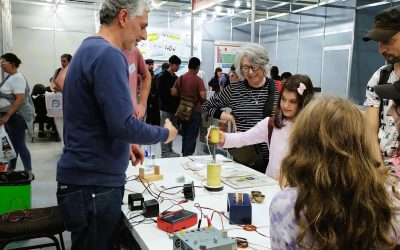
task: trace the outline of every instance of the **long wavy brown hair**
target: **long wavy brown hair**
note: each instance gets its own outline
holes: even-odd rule
[[[297,117],[289,141],[289,152],[282,162],[280,177],[280,186],[288,186],[297,187],[298,194],[294,209],[296,221],[299,226],[299,233],[296,238],[298,247],[306,249],[358,249],[391,249],[395,247],[397,238],[392,221],[392,200],[385,185],[387,177],[378,171],[379,162],[373,157],[371,140],[370,136],[371,132],[365,117],[354,103],[339,98],[323,97],[310,102]]]

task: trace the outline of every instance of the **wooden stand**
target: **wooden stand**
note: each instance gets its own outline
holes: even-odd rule
[[[151,182],[157,181],[159,180],[163,180],[163,175],[160,175],[160,166],[156,165],[154,165],[154,172],[153,174],[149,174],[145,175],[145,173],[144,168],[139,168],[139,177],[142,181]]]

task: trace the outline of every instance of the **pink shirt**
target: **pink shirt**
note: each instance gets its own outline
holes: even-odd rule
[[[268,144],[268,122],[270,118],[266,116],[266,118],[257,123],[254,127],[244,132],[230,133],[225,133],[226,139],[224,144],[224,148],[238,147],[266,142],[269,147],[269,163],[267,167],[266,174],[271,177],[277,179],[279,174],[282,160],[287,153],[288,149],[288,141],[290,132],[292,128],[293,123],[285,120],[284,122],[285,126],[280,129],[274,127],[271,137],[271,145]]]
[[[129,69],[129,81],[131,98],[133,106],[133,110],[135,111],[137,106],[137,91],[138,75],[142,75],[146,73],[147,68],[143,57],[138,48],[133,49],[135,50],[129,51],[123,51],[127,60]]]

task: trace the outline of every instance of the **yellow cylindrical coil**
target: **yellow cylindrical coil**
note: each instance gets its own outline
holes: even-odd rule
[[[208,164],[207,167],[207,186],[215,187],[220,186],[221,186],[221,165]]]
[[[217,144],[219,143],[219,129],[215,127],[213,128],[211,128],[210,131],[210,143]]]

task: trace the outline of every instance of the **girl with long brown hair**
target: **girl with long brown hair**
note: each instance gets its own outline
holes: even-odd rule
[[[289,140],[289,150],[287,155],[282,161],[280,176],[280,185],[285,188],[275,195],[271,203],[270,209],[271,235],[271,249],[393,249],[399,241],[398,237],[399,223],[399,205],[398,194],[386,175],[378,171],[379,163],[372,154],[371,132],[365,117],[354,103],[339,98],[325,97],[313,101],[302,110],[295,122]]]

